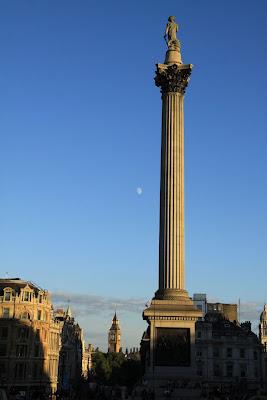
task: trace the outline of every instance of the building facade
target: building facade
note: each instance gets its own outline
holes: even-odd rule
[[[203,315],[204,316],[207,312],[207,295],[202,293],[195,293],[193,296],[193,302],[196,307],[201,311],[202,311]]]
[[[218,313],[207,313],[203,321],[196,322],[196,354],[197,374],[200,380],[211,386],[218,385],[224,385],[226,388],[235,385],[241,385],[243,389],[256,389],[260,387],[261,381],[261,346],[256,334],[251,331],[251,326],[250,322],[241,323],[241,325],[236,322],[232,322],[224,318],[222,314]]]
[[[232,304],[220,303],[216,302],[218,303],[208,303],[207,306],[207,312],[210,313],[220,313],[226,319],[227,319],[232,322],[237,321],[238,321],[238,319],[237,304]]]
[[[83,353],[84,345],[83,332],[78,323],[76,323],[69,306],[66,311],[60,309],[55,311],[55,319],[61,326],[61,345],[59,353],[58,374],[58,392],[68,392],[75,389],[75,388],[81,381],[83,373]]]
[[[90,343],[86,348],[85,343],[83,343],[83,348],[82,367],[82,375],[84,379],[88,379],[89,376],[92,370],[92,359],[94,351],[94,349],[92,345]]]
[[[57,390],[58,368],[58,364],[60,344],[60,324],[54,320],[52,305],[49,293],[31,282],[24,281],[20,279],[17,278],[13,279],[0,279],[0,374],[1,384],[10,392],[16,393],[18,391],[22,393],[28,398],[34,397],[34,393],[39,392],[52,393]]]

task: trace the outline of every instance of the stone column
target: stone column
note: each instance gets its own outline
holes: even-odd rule
[[[196,374],[195,361],[195,322],[202,317],[202,312],[195,307],[185,288],[184,277],[184,138],[184,94],[187,87],[192,69],[192,64],[182,64],[180,49],[180,44],[176,37],[178,27],[173,16],[168,19],[166,32],[168,48],[164,64],[157,64],[155,83],[161,89],[162,99],[162,137],[161,158],[160,213],[159,264],[159,286],[151,303],[143,312],[143,318],[149,323],[149,328],[145,335],[141,345],[148,356],[149,362],[146,368],[146,379],[155,386],[160,386],[162,380],[185,379],[193,380]]]
[[[192,68],[192,65],[164,64],[157,64],[157,68],[155,80],[155,85],[161,88],[162,98],[162,132],[161,165],[160,206],[160,228],[159,251],[159,288],[156,294],[156,299],[174,299],[178,297],[187,297],[188,295],[184,288],[184,107],[183,109],[185,89],[188,83]]]

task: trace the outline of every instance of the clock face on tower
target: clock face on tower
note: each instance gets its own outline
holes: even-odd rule
[[[111,340],[115,340],[115,334],[113,333],[112,332],[110,336]]]

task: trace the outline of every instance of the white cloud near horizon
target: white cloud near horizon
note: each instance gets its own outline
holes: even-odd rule
[[[122,331],[122,348],[139,346],[142,334],[147,325],[142,319],[142,312],[145,308],[146,300],[141,298],[126,298],[102,296],[91,294],[81,294],[65,292],[55,292],[51,294],[53,303],[55,309],[60,308],[66,309],[69,303],[75,319],[83,329],[86,341],[92,343],[95,347],[99,347],[106,352],[107,348],[107,339],[108,331],[110,327],[115,310],[117,312]]]
[[[129,347],[138,346],[140,342],[142,333],[147,325],[142,319],[142,313],[148,300],[141,298],[126,298],[102,296],[91,294],[85,294],[62,292],[53,292],[52,297],[54,308],[66,308],[69,302],[76,320],[83,329],[85,333],[86,340],[103,349],[107,347],[107,333],[110,326],[113,315],[116,309],[122,327],[123,347]],[[242,301],[240,309],[240,321],[251,321],[253,330],[257,335],[260,316],[263,309],[263,302]],[[219,301],[213,299],[208,301]]]
[[[141,298],[128,298],[128,299],[112,297],[100,296],[89,294],[66,293],[62,292],[53,292],[52,295],[53,303],[59,307],[64,307],[70,302],[71,307],[76,310],[76,315],[78,315],[86,310],[87,314],[89,312],[95,313],[107,311],[111,312],[118,311],[124,311],[138,313],[142,313],[143,309],[145,308],[146,300]]]

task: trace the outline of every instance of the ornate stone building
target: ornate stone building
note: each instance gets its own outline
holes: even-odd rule
[[[76,323],[69,306],[65,312],[63,309],[56,310],[55,315],[55,319],[61,326],[61,346],[59,354],[58,375],[58,391],[68,391],[75,388],[75,387],[81,380],[83,373],[83,351],[85,348],[83,336],[83,332],[78,323]]]
[[[118,318],[117,317],[116,312],[115,312],[110,330],[109,329],[108,340],[108,352],[115,352],[117,353],[121,351],[121,331]]]
[[[87,379],[92,369],[92,358],[94,351],[94,349],[92,345],[90,343],[86,348],[84,341],[83,344],[82,363],[82,374],[83,378]]]
[[[200,380],[211,386],[218,385],[229,387],[236,385],[238,387],[253,389],[260,387],[261,377],[261,346],[256,334],[251,331],[251,322],[246,322],[242,323],[232,322],[224,318],[222,314],[218,313],[207,313],[203,321],[196,322],[196,354],[197,374]]]
[[[56,391],[57,387],[58,363],[60,344],[60,336],[61,326],[53,317],[52,305],[49,293],[31,282],[25,281],[17,278],[15,279],[0,279],[0,375],[1,383],[9,391],[14,392],[19,391],[24,392],[29,399],[35,391],[40,391],[49,393]]]

